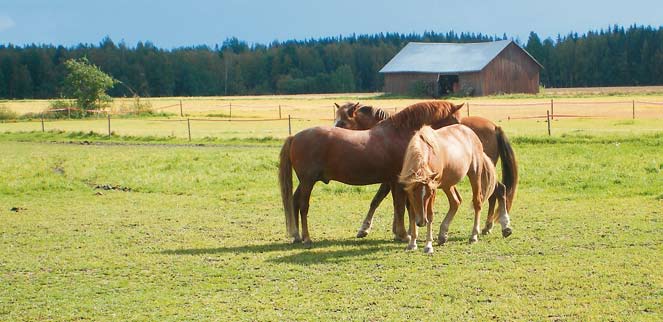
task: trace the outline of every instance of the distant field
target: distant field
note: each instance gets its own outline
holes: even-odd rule
[[[387,98],[379,94],[335,94],[268,96],[176,98],[159,98],[141,99],[150,104],[155,111],[168,113],[170,117],[144,118],[130,118],[113,116],[111,130],[118,135],[142,135],[188,137],[187,117],[191,119],[191,137],[243,138],[248,137],[285,137],[288,133],[288,114],[292,117],[291,125],[293,133],[305,128],[318,125],[330,125],[334,116],[334,103],[358,102],[383,108],[391,114],[422,99],[411,99]],[[488,118],[504,126],[510,134],[541,134],[547,131],[544,120],[548,110],[558,116],[552,123],[553,134],[574,133],[647,133],[663,130],[663,94],[655,95],[646,94],[643,89],[631,96],[593,95],[576,97],[572,95],[549,98],[546,93],[536,96],[501,96],[461,99],[453,99],[457,103],[464,102],[463,115],[476,115]],[[46,121],[46,130],[56,130],[107,133],[107,122],[103,117],[99,119]],[[0,104],[20,113],[39,113],[48,107],[49,101],[43,100],[2,101]],[[31,122],[0,123],[0,131],[41,131],[41,125],[36,119]],[[118,113],[132,103],[130,99],[116,99],[110,109]],[[180,101],[184,116],[180,118]],[[636,120],[631,120],[635,111]]]

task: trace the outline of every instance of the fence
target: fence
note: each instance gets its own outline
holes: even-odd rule
[[[615,101],[581,101],[555,100],[551,99],[543,101],[511,102],[488,102],[477,100],[467,102],[465,108],[467,116],[479,115],[494,120],[519,120],[536,119],[545,120],[549,136],[551,132],[551,120],[574,118],[663,118],[663,102],[656,102],[632,99]],[[287,127],[289,136],[293,131],[293,121],[306,121],[312,125],[327,124],[331,125],[336,113],[336,108],[332,106],[307,106],[303,105],[269,104],[261,105],[241,104],[230,102],[226,104],[212,104],[204,107],[202,111],[221,111],[221,114],[209,114],[205,117],[185,114],[186,110],[181,99],[178,103],[152,108],[153,111],[178,111],[179,118],[173,119],[153,118],[137,120],[149,120],[142,126],[150,126],[146,123],[163,122],[186,123],[186,136],[191,141],[192,133],[192,124],[195,129],[195,123],[249,123],[256,124],[255,128],[259,128],[267,122],[277,123],[272,126],[283,128]],[[89,110],[84,112],[97,114],[97,120],[101,115],[105,115],[106,123],[106,134],[112,136],[113,124],[118,117],[125,120],[134,112],[115,112],[103,110]],[[385,100],[383,105],[378,101],[371,105],[379,106],[390,113],[394,113],[412,103],[404,100]],[[46,123],[56,123],[61,121],[47,120],[40,114],[41,131],[46,131]],[[47,113],[67,111],[68,116],[73,111],[82,111],[74,108],[66,109],[46,110]],[[401,106],[388,106],[395,103],[404,104]],[[300,117],[292,116],[292,113],[300,113]],[[323,116],[329,112],[330,119]],[[251,114],[260,114],[259,118]],[[285,118],[284,110],[288,112]],[[48,128],[57,128],[55,125]]]

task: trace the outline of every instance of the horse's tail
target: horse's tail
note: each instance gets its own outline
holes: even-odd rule
[[[295,221],[295,216],[293,206],[293,195],[292,172],[292,166],[290,158],[290,154],[291,144],[293,137],[291,136],[286,139],[280,152],[279,173],[279,182],[282,202],[285,215],[285,220],[288,236],[293,236],[296,232],[297,229]]]
[[[492,195],[495,189],[497,183],[497,179],[496,170],[494,165],[491,159],[482,151],[481,153],[482,157],[481,160],[482,164],[481,167],[482,171],[480,176],[481,180],[481,185],[482,201],[481,199],[482,204]]]
[[[506,188],[506,205],[507,211],[510,211],[513,200],[515,197],[518,180],[518,167],[514,152],[507,137],[498,125],[496,128],[496,139],[502,166],[502,182]]]

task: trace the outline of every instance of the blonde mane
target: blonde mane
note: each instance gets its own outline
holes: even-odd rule
[[[403,167],[399,176],[400,183],[404,185],[407,190],[416,183],[428,184],[437,180],[441,173],[437,173],[431,167],[428,161],[430,154],[439,155],[439,147],[436,141],[436,134],[432,128],[428,126],[424,126],[418,131],[417,131],[408,144],[405,154]]]

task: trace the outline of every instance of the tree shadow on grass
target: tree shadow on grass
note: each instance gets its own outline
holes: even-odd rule
[[[236,254],[241,253],[249,254],[277,252],[288,252],[297,251],[296,253],[267,259],[268,262],[279,263],[290,263],[306,265],[308,264],[335,263],[346,261],[359,257],[364,257],[377,252],[399,250],[405,247],[405,243],[401,243],[391,240],[367,239],[344,239],[340,240],[332,239],[326,239],[322,240],[317,240],[313,242],[312,248],[305,248],[303,244],[283,243],[276,243],[253,245],[210,248],[201,248],[165,250],[160,254],[171,255]],[[341,248],[327,251],[326,248]]]

